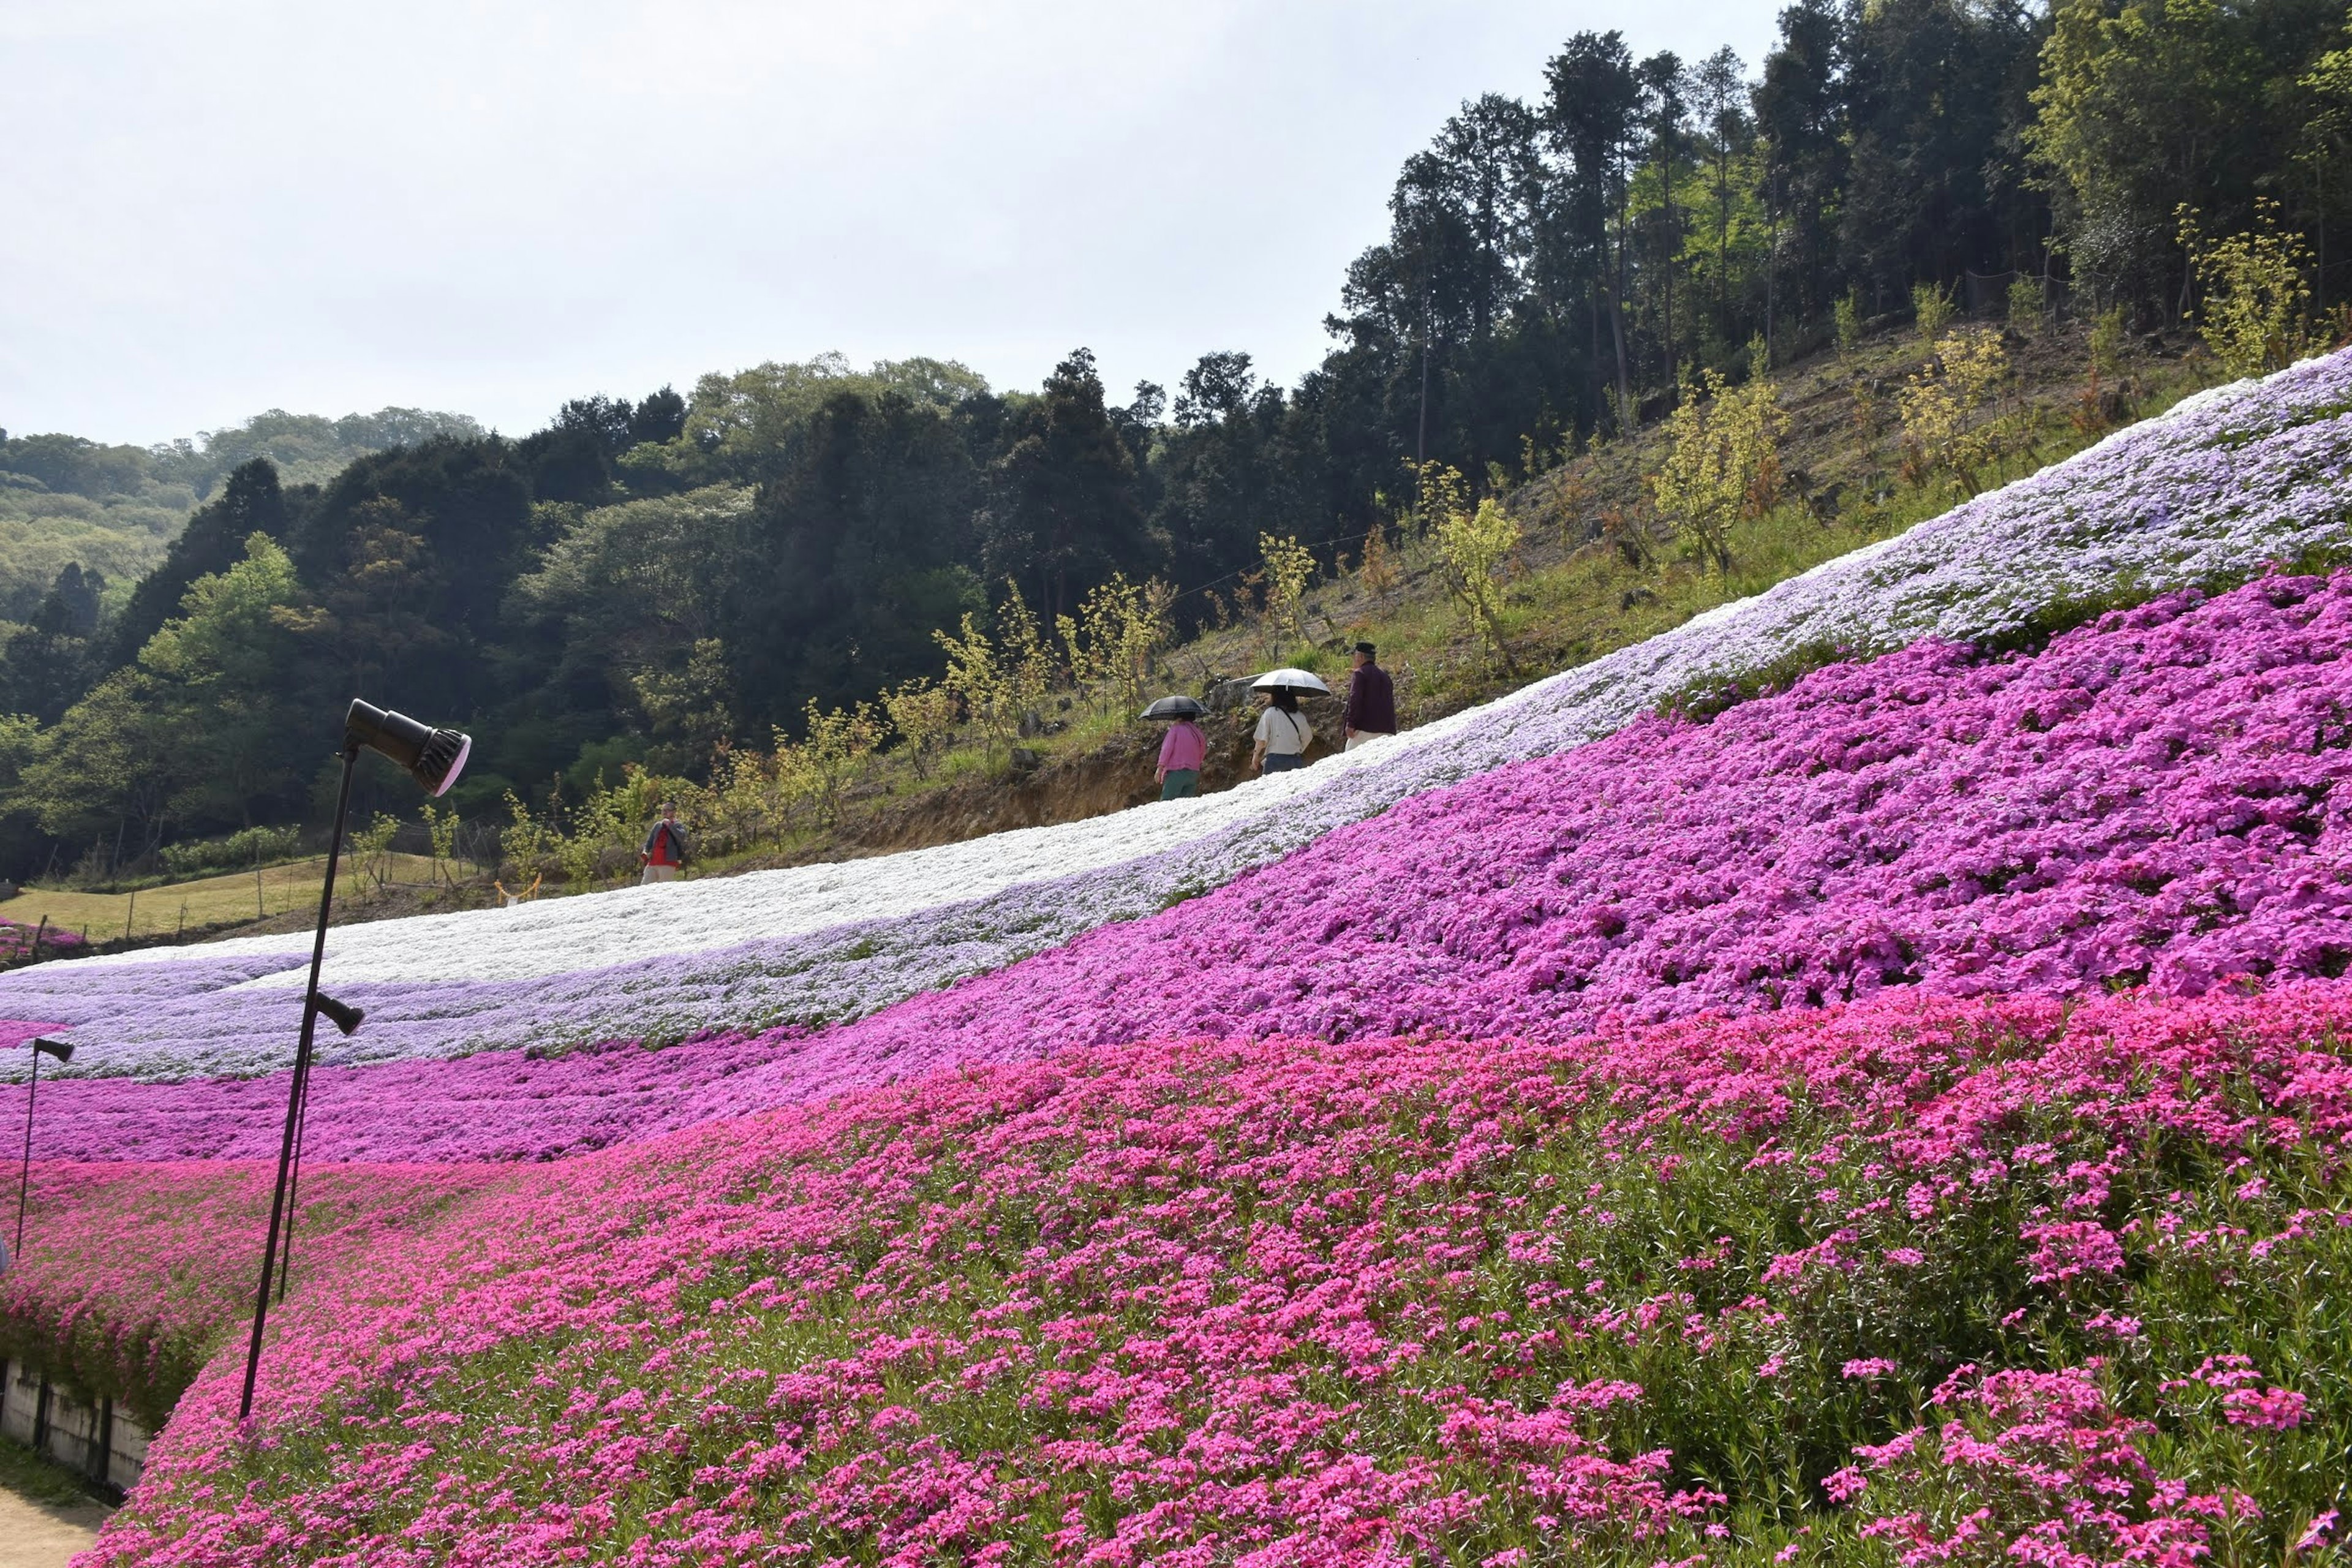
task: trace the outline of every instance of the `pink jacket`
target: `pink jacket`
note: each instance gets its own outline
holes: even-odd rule
[[[1158,766],[1162,771],[1200,771],[1205,756],[1205,736],[1198,726],[1189,721],[1180,721],[1171,725],[1159,754]]]

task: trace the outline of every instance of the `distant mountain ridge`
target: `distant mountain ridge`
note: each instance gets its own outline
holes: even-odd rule
[[[338,419],[272,408],[236,425],[149,447],[106,444],[62,432],[14,436],[0,428],[0,621],[25,621],[68,563],[102,574],[111,594],[120,596],[155,564],[193,510],[210,498],[231,468],[257,456],[271,458],[286,485],[323,484],[360,456],[440,435],[480,436],[484,427],[463,414],[388,406],[371,414],[352,413]]]

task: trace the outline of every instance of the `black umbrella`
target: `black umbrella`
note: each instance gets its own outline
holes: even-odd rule
[[[1154,700],[1140,716],[1146,720],[1171,721],[1201,717],[1207,711],[1203,704],[1190,696],[1171,695]]]

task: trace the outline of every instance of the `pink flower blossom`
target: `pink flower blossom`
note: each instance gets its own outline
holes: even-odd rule
[[[2104,1226],[2092,1221],[2054,1223],[2023,1227],[2022,1237],[2036,1246],[2030,1261],[2034,1270],[2032,1277],[2037,1283],[2063,1283],[2079,1277],[2112,1275],[2122,1269],[2126,1259],[2118,1239]]]
[[[2233,1425],[2276,1430],[2289,1430],[2301,1425],[2307,1410],[2306,1397],[2300,1393],[2282,1388],[2263,1390],[2239,1389],[2227,1394],[2221,1402],[2228,1419]]]

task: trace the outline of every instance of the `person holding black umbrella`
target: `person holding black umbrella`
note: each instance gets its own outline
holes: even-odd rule
[[[1203,708],[1192,698],[1174,696],[1158,700],[1143,714],[1147,720],[1170,721],[1170,728],[1160,751],[1155,779],[1160,786],[1162,801],[1194,796],[1205,758],[1206,736],[1196,721]]]

